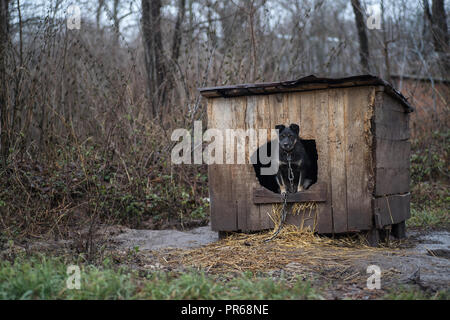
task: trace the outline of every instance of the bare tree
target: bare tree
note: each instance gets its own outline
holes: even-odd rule
[[[97,30],[100,30],[100,24],[102,9],[104,5],[104,0],[98,0],[98,4],[96,10],[96,24]]]
[[[182,38],[181,36],[182,30],[182,24],[184,20],[185,14],[185,12],[186,0],[179,0],[178,3],[178,9],[177,18],[175,26],[173,39],[172,50],[172,58],[175,63],[178,59],[180,51],[180,47]]]
[[[119,45],[120,25],[119,10],[120,1],[118,0],[114,0],[113,3],[112,20],[113,18],[113,33],[114,37],[113,38],[115,47]]]
[[[446,15],[444,3],[444,0],[433,0],[432,3],[431,13],[430,10],[429,5],[427,0],[423,0],[424,10],[426,16],[430,23],[432,32],[434,48],[437,53],[438,53],[441,60],[444,68],[443,73],[446,77],[450,72],[449,43],[448,28],[446,19]]]
[[[9,145],[7,121],[7,112],[6,107],[7,99],[7,95],[6,62],[6,52],[8,44],[9,22],[9,0],[0,0],[0,135],[1,153],[0,157],[1,163],[3,167],[6,167],[6,162],[8,155],[9,149]]]
[[[142,29],[145,54],[145,60],[147,75],[147,81],[148,93],[152,103],[152,110],[153,116],[157,116],[160,110],[159,109],[160,104],[165,101],[165,74],[166,74],[162,41],[161,26],[161,0],[142,0]]]
[[[382,29],[383,43],[384,55],[386,72],[385,75],[386,80],[390,82],[391,80],[391,72],[389,54],[389,46],[390,40],[387,39],[388,28],[386,23],[385,14],[385,7],[384,2],[385,1],[381,0],[381,9],[382,25],[383,31]]]
[[[363,73],[370,73],[369,58],[370,60],[369,51],[369,47],[365,24],[364,17],[361,5],[359,0],[351,0],[351,2],[355,16],[356,27],[358,33],[360,53],[360,60]]]

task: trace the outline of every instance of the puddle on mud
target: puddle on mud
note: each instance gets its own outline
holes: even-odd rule
[[[419,252],[424,253],[430,256],[443,258],[450,259],[450,232],[444,231],[439,231],[417,237],[420,242],[416,247]]]
[[[158,250],[168,248],[180,248],[182,249],[199,247],[214,242],[218,240],[218,233],[211,230],[210,226],[203,226],[188,231],[168,230],[145,230],[127,229],[122,233],[114,238],[120,247],[129,249],[137,247],[141,250]]]
[[[445,231],[436,232],[418,237],[418,238],[421,243],[415,248],[425,253],[429,256],[450,259],[450,232]]]

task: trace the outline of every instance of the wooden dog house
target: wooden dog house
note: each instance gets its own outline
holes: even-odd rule
[[[317,182],[306,191],[288,195],[288,202],[299,202],[312,201],[317,203],[317,220],[314,226],[316,232],[328,234],[367,231],[371,242],[378,242],[379,230],[392,229],[394,235],[401,237],[404,233],[405,220],[410,217],[409,168],[410,147],[409,136],[409,114],[413,109],[404,97],[389,84],[376,76],[365,75],[338,79],[320,78],[310,76],[293,81],[206,88],[200,89],[201,95],[207,99],[208,127],[221,130],[259,128],[272,129],[278,124],[297,123],[300,127],[300,138],[315,140],[318,158],[317,163],[318,167]],[[245,164],[210,164],[208,171],[211,208],[211,228],[218,232],[239,231],[247,232],[272,228],[273,224],[269,216],[274,203],[282,203],[281,195],[261,187],[251,163]],[[288,215],[287,222],[292,224],[309,223],[302,216]]]

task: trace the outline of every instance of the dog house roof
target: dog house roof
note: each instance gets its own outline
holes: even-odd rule
[[[287,92],[306,91],[319,89],[338,88],[361,86],[381,85],[385,88],[386,93],[399,100],[404,107],[406,112],[411,112],[415,110],[408,102],[406,98],[389,83],[378,77],[371,75],[361,75],[342,78],[319,78],[312,75],[295,80],[276,82],[244,84],[233,85],[229,86],[207,87],[198,89],[203,96],[208,98],[221,97],[232,97],[254,95],[261,95]]]

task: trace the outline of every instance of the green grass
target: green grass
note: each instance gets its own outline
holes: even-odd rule
[[[415,287],[402,286],[392,290],[382,298],[388,300],[450,300],[450,290],[444,290],[432,293],[428,293],[421,290]]]
[[[425,227],[434,228],[447,228],[450,224],[450,219],[448,211],[444,208],[434,208],[430,207],[429,209],[425,209],[415,208],[412,205],[411,210],[411,218],[407,220],[407,227],[414,227],[427,228]]]
[[[161,273],[152,275],[149,280],[145,285],[140,295],[145,298],[154,299],[207,299],[211,300],[224,299],[322,299],[321,295],[311,287],[309,283],[298,279],[291,286],[284,280],[275,280],[268,278],[258,278],[249,273],[241,275],[228,281],[223,281],[216,278],[218,277],[209,277],[202,273],[192,271],[181,275],[180,277],[174,278],[167,274]]]
[[[138,276],[137,272],[112,267],[107,264],[100,267],[89,265],[80,265],[81,275],[81,286],[79,290],[66,288],[67,277],[67,266],[71,264],[62,258],[50,258],[42,256],[34,256],[29,258],[19,257],[14,262],[0,261],[0,299],[145,299],[322,299],[321,295],[314,290],[307,281],[298,280],[291,284],[284,280],[274,280],[270,278],[261,278],[248,274],[239,275],[229,280],[220,279],[216,276],[208,276],[203,273],[195,271],[190,271],[180,274],[159,272],[151,273],[146,276]]]
[[[61,258],[48,258],[44,256],[36,256],[28,259],[22,258],[18,258],[12,263],[8,261],[4,261],[0,262],[0,299],[131,299],[136,290],[136,286],[131,279],[131,274],[126,273],[121,270],[105,269],[100,269],[91,265],[85,267],[81,266],[81,290],[70,290],[66,288],[67,274],[67,266],[72,263],[67,263]]]
[[[176,300],[180,299],[195,300],[211,300],[230,299],[243,300],[256,299],[275,299],[279,300],[300,299],[324,299],[321,289],[313,288],[309,282],[298,279],[290,282],[282,278],[277,280],[267,277],[259,277],[251,273],[246,273],[235,275],[207,275],[202,272],[191,270],[184,273],[166,272],[159,271],[143,275],[136,272],[120,268],[114,268],[107,260],[101,267],[79,264],[81,271],[81,286],[79,290],[66,288],[67,266],[73,263],[61,257],[46,257],[42,255],[27,257],[17,257],[14,262],[0,261],[0,299],[66,299],[70,300],[85,299],[147,299]],[[380,299],[399,300],[450,300],[450,290],[445,290],[433,293],[425,292],[416,287],[408,286],[400,286],[391,290]]]

